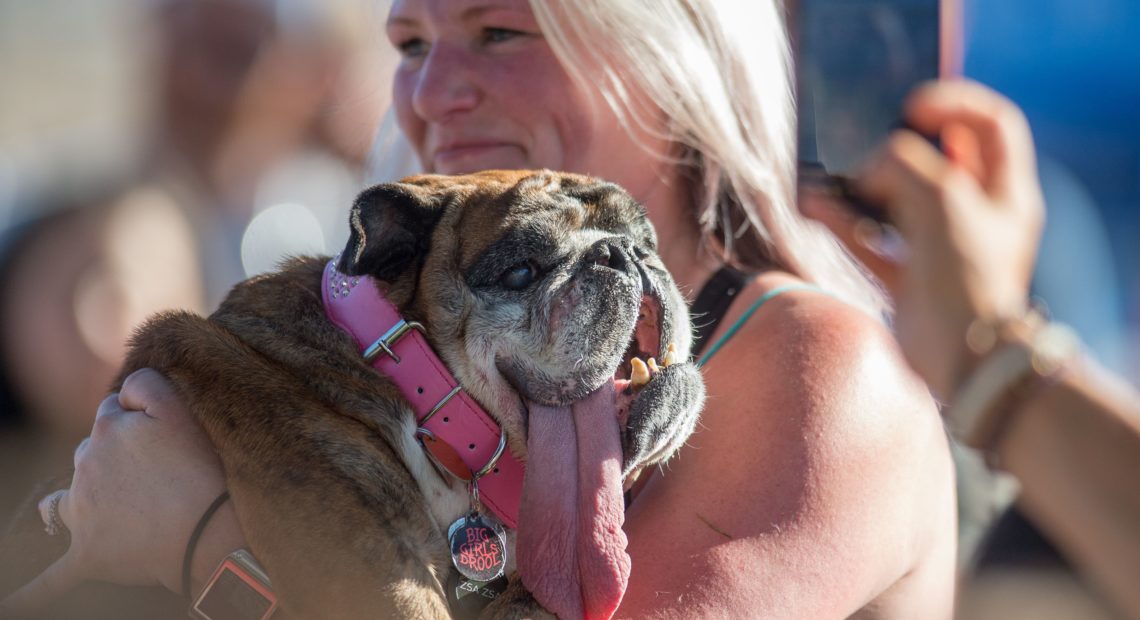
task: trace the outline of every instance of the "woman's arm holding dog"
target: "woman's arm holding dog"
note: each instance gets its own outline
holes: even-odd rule
[[[153,370],[142,370],[126,378],[120,395],[109,397],[101,408],[90,439],[76,453],[76,475],[59,502],[59,513],[72,535],[72,545],[60,560],[6,602],[12,614],[30,615],[55,596],[90,578],[125,585],[159,585],[181,592],[181,568],[187,541],[206,507],[228,487],[232,497],[210,521],[194,555],[192,593],[196,593],[227,552],[248,545],[274,581],[281,617],[364,617],[371,615],[446,617],[446,604],[431,567],[445,564],[444,544],[416,544],[439,536],[421,503],[397,501],[413,483],[376,438],[378,431],[351,417],[320,409],[330,405],[293,384],[289,374],[241,344],[215,323],[181,312],[152,319],[136,336],[126,368],[161,368],[166,378]],[[370,400],[342,395],[343,405],[358,411],[369,410]],[[376,420],[396,419],[376,411]],[[226,382],[210,379],[227,374]]]
[[[161,585],[174,592],[181,591],[181,566],[186,543],[202,512],[225,488],[221,464],[208,439],[166,380],[155,371],[143,370],[128,376],[119,394],[112,394],[101,405],[90,437],[76,449],[74,482],[58,501],[59,517],[70,532],[71,542],[68,552],[36,579],[4,601],[4,610],[15,615],[28,614],[81,582],[90,579],[129,585]],[[225,554],[245,545],[232,505],[226,504],[212,517],[198,544],[192,565],[195,585],[199,588]]]

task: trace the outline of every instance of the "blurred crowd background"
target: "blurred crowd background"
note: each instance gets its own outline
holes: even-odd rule
[[[286,253],[334,252],[347,237],[346,212],[363,181],[364,162],[386,97],[392,56],[378,53],[384,7],[356,0],[2,0],[0,10],[0,301],[6,403],[0,417],[12,424],[33,419],[68,437],[82,436],[120,358],[126,336],[142,317],[166,307],[184,307],[204,311],[215,306],[234,282],[271,268]]]
[[[90,430],[94,414],[117,372],[131,331],[151,313],[174,307],[208,313],[237,281],[267,270],[288,254],[335,253],[347,239],[347,212],[364,181],[366,160],[387,96],[394,56],[381,45],[386,6],[370,0],[0,0],[0,523],[32,494],[30,488],[70,462],[73,448]]]
[[[129,331],[147,315],[167,307],[209,311],[237,280],[268,270],[286,254],[337,252],[347,236],[346,216],[353,195],[371,179],[368,154],[387,100],[395,58],[383,39],[384,0],[0,0],[0,519],[25,495],[37,474],[29,465],[45,454],[67,454],[90,427],[92,417],[119,363]],[[1058,320],[1074,325],[1101,362],[1140,384],[1140,44],[1140,3],[1135,0],[963,0],[966,73],[1010,96],[1026,110],[1038,143],[1049,218],[1034,288]]]

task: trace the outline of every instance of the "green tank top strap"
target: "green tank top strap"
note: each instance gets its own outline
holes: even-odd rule
[[[830,295],[827,291],[811,284],[790,284],[770,290],[755,301],[733,325],[700,358],[696,363],[699,368],[709,361],[739,330],[762,305],[769,300],[783,293],[802,290],[814,291]]]

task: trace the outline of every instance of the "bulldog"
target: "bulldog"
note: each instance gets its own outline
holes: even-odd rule
[[[339,258],[296,258],[276,272],[240,283],[210,318],[174,312],[153,318],[134,336],[123,375],[147,366],[167,376],[199,420],[221,456],[234,506],[253,553],[272,581],[283,614],[295,618],[450,617],[456,609],[456,572],[466,551],[452,524],[489,523],[486,531],[502,533],[502,554],[471,564],[489,579],[502,572],[506,590],[476,614],[484,618],[531,617],[549,612],[562,617],[609,617],[620,602],[631,567],[622,530],[623,490],[641,470],[670,458],[693,430],[705,394],[699,373],[688,360],[691,332],[685,301],[657,255],[657,239],[642,207],[617,186],[587,177],[549,172],[489,172],[458,177],[420,176],[364,190],[351,209],[351,237]],[[430,347],[457,384],[445,396],[426,394],[415,368],[401,383],[383,371],[415,362],[403,341],[414,336]],[[339,306],[373,294],[394,306],[402,326],[380,338],[353,332],[352,320],[371,321],[370,307],[345,306],[356,318],[337,316]],[[468,406],[485,411],[491,435],[470,440],[443,437]]]

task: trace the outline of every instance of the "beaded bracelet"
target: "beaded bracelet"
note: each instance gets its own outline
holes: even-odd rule
[[[1074,331],[1066,325],[1045,322],[1036,312],[1019,319],[998,321],[974,321],[967,333],[967,342],[973,352],[981,357],[981,361],[967,378],[961,382],[946,416],[951,432],[965,444],[990,454],[996,451],[998,441],[1011,416],[1033,391],[1056,377],[1065,365],[1079,351],[1080,343]]]

